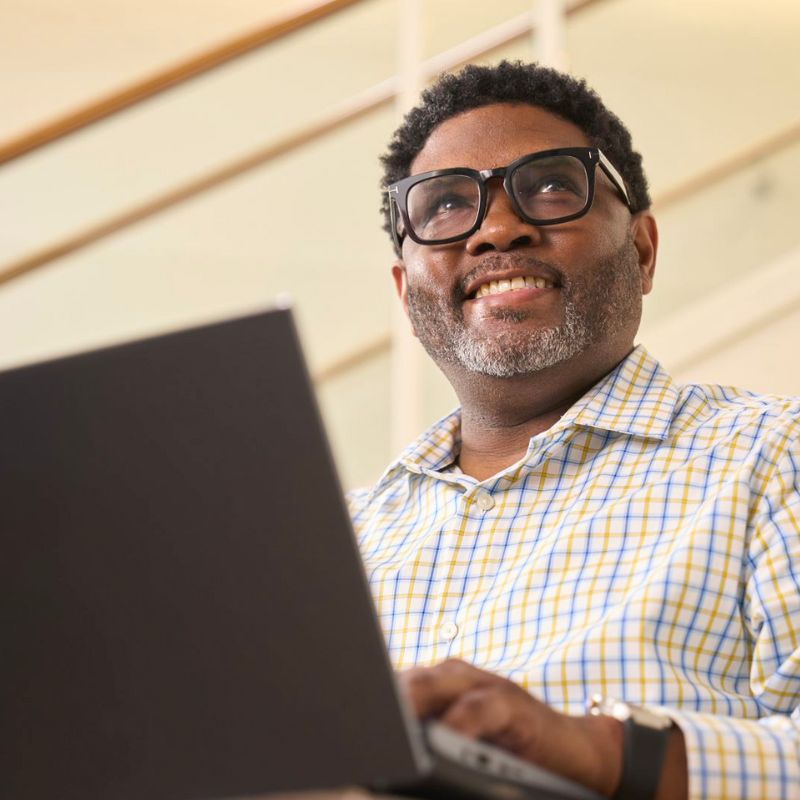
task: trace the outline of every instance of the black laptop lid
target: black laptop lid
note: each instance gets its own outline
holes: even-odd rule
[[[66,800],[148,800],[229,797],[277,790],[405,777],[415,773],[415,760],[289,312],[275,311],[10,371],[0,375],[0,516],[3,655],[0,659],[0,797],[22,800],[57,797]]]

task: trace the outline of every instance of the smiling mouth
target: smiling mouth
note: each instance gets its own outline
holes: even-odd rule
[[[472,296],[475,300],[483,297],[526,289],[536,288],[541,289],[554,288],[555,284],[551,281],[541,277],[523,276],[519,276],[508,279],[494,280],[480,285],[476,291]]]

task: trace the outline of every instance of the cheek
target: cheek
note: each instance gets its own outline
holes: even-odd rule
[[[412,289],[422,289],[431,293],[451,295],[453,289],[457,272],[447,253],[438,253],[429,248],[423,248],[418,245],[415,252],[410,247],[405,259],[406,277],[408,284]]]
[[[591,284],[601,279],[602,275],[613,275],[616,262],[626,258],[628,249],[633,247],[629,228],[607,222],[604,217],[589,224],[569,228],[565,225],[562,230],[552,232],[552,250],[558,265],[563,271],[567,283]]]
[[[614,203],[610,210],[603,217],[604,222],[596,236],[600,257],[626,253],[629,249],[635,251],[631,216],[627,208],[620,203]]]

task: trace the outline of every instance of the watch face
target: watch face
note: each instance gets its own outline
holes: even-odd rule
[[[661,730],[671,727],[673,723],[670,718],[638,706],[631,705],[622,701],[600,695],[592,695],[588,704],[588,714],[610,716],[621,721],[632,719],[635,723],[652,729]]]
[[[657,730],[663,730],[671,727],[673,724],[672,720],[668,717],[637,706],[628,706],[630,718],[636,723]]]

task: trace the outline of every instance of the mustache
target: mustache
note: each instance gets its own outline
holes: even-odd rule
[[[538,274],[549,279],[557,286],[564,286],[568,280],[563,270],[555,264],[523,253],[504,253],[492,252],[482,257],[480,264],[475,267],[461,277],[454,289],[454,293],[459,301],[467,298],[466,288],[474,281],[501,270],[521,269],[534,271]]]

